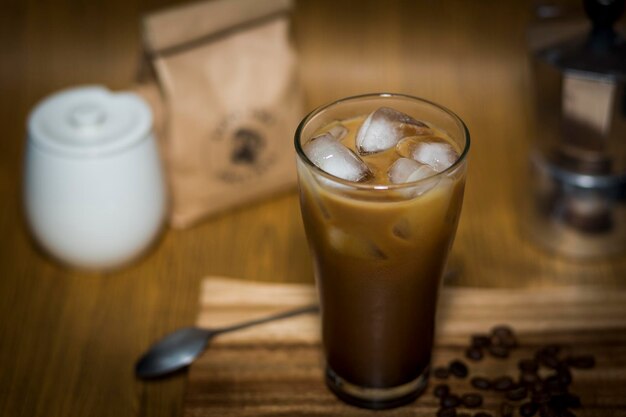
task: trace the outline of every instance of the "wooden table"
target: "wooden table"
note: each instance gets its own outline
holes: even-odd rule
[[[69,270],[54,263],[36,250],[25,229],[20,200],[20,192],[25,116],[40,98],[58,89],[76,84],[103,83],[117,90],[129,87],[135,76],[140,48],[139,19],[142,13],[174,2],[169,0],[97,0],[80,2],[73,0],[9,0],[3,3],[0,19],[0,116],[4,133],[0,145],[0,323],[0,415],[13,416],[178,416],[185,376],[148,384],[133,379],[132,363],[151,341],[168,331],[194,322],[200,278],[210,274],[269,281],[312,281],[313,277],[295,192],[214,218],[187,231],[168,231],[148,257],[120,272],[96,274]],[[301,68],[309,108],[345,95],[370,91],[398,91],[426,97],[454,109],[469,124],[473,145],[464,211],[450,263],[455,273],[447,283],[457,285],[526,287],[569,284],[626,285],[626,257],[588,263],[569,261],[543,252],[521,238],[518,205],[524,195],[523,183],[530,126],[530,83],[525,50],[524,30],[530,16],[529,1],[318,1],[298,1],[294,17],[294,38],[301,55]]]

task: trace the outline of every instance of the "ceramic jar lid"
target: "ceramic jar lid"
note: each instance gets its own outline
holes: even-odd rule
[[[84,86],[61,91],[48,97],[39,103],[32,112],[28,121],[28,131],[31,143],[43,150],[64,156],[77,157],[99,157],[119,152],[146,138],[151,130],[152,122],[151,112],[146,102],[136,94],[128,92],[114,93],[102,86]]]

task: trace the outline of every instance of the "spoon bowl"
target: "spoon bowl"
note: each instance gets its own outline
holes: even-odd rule
[[[151,347],[151,349],[144,354],[137,363],[135,369],[136,375],[146,379],[159,377],[190,365],[205,349],[209,341],[214,335],[212,331],[195,327],[186,327],[169,334]]]
[[[169,334],[153,345],[136,363],[135,372],[138,377],[144,379],[151,379],[164,376],[189,366],[206,348],[210,340],[218,334],[229,332],[280,319],[296,316],[301,314],[318,312],[320,308],[316,305],[311,305],[250,321],[226,327],[211,329],[205,329],[197,327],[186,327]]]

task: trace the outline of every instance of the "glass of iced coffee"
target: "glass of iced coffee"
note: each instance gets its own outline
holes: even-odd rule
[[[374,409],[392,408],[411,402],[424,390],[428,379],[438,291],[447,256],[454,238],[462,203],[470,138],[466,126],[454,113],[434,103],[410,96],[394,94],[370,94],[343,99],[315,110],[300,123],[295,136],[302,216],[313,258],[322,314],[322,335],[326,366],[326,384],[340,399],[357,406]]]

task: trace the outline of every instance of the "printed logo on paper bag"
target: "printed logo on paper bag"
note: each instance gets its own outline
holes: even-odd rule
[[[217,178],[228,183],[237,183],[251,181],[265,175],[277,161],[279,149],[275,149],[277,141],[271,139],[271,135],[275,133],[275,118],[267,111],[260,110],[244,113],[232,113],[225,117],[212,134],[211,139],[211,169]]]
[[[231,157],[231,161],[236,164],[245,164],[254,165],[258,158],[265,144],[265,140],[261,134],[253,129],[243,128],[236,131],[232,138],[234,142]]]

